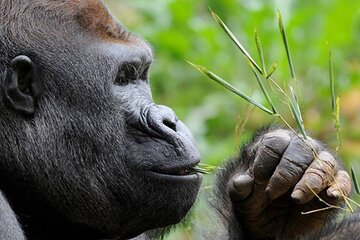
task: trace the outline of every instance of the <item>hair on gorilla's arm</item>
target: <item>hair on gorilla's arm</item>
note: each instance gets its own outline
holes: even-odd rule
[[[1,191],[0,192],[0,239],[3,240],[25,240],[25,237],[19,223],[15,214],[11,208],[8,202]]]

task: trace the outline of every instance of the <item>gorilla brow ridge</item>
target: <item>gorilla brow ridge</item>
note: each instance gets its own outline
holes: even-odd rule
[[[125,42],[129,41],[130,34],[128,30],[124,27],[116,20],[113,17],[108,10],[101,1],[97,0],[90,0],[86,1],[78,0],[71,0],[75,3],[76,9],[75,14],[75,18],[80,24],[83,28],[99,36],[108,40],[116,40]]]

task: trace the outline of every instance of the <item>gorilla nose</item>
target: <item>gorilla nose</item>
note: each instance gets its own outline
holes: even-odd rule
[[[154,137],[158,138],[163,139],[174,146],[178,156],[184,156],[193,164],[198,162],[200,158],[200,155],[197,149],[195,141],[190,131],[177,117],[173,110],[165,106],[153,105],[151,107],[147,108],[145,116],[146,116],[146,123],[148,131],[147,132]]]
[[[173,110],[165,106],[158,105],[154,105],[151,109],[150,108],[147,117],[147,122],[150,128],[151,128],[158,133],[164,136],[168,135],[169,134],[174,134],[174,132],[177,132],[177,127],[178,119],[176,115]]]

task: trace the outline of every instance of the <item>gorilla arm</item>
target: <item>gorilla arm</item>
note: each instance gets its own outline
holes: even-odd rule
[[[330,209],[309,214],[302,213],[327,207],[315,196],[314,192],[329,204],[336,205],[342,200],[343,194],[347,196],[350,192],[351,186],[349,175],[341,169],[339,162],[319,143],[311,139],[305,140],[290,131],[270,128],[259,132],[251,143],[247,144],[242,150],[241,156],[231,159],[218,175],[216,190],[217,201],[213,203],[227,229],[229,239],[246,239],[250,238],[261,239],[269,238],[282,239],[293,239],[297,237],[303,237],[311,232],[319,232],[331,215],[335,213],[336,209]]]
[[[2,192],[0,192],[0,239],[5,240],[24,240],[25,238],[23,232],[17,219],[15,214],[11,208],[8,202],[4,196]]]

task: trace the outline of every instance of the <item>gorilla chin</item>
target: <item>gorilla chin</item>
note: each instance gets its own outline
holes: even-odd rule
[[[127,232],[131,235],[121,236],[128,238],[134,237],[146,231],[154,229],[165,228],[167,229],[184,220],[195,203],[200,187],[203,178],[202,174],[196,173],[191,173],[183,175],[175,175],[168,173],[161,173],[150,171],[146,171],[139,178],[139,183],[141,185],[137,187],[136,195],[132,197],[136,198],[137,207],[133,209],[133,215],[128,219],[131,221],[135,220],[137,222],[131,224],[131,229]],[[146,220],[145,222],[141,216],[146,216]]]
[[[152,169],[145,172],[144,175],[146,179],[148,179],[147,185],[144,189],[149,192],[151,201],[149,208],[152,213],[157,212],[154,216],[156,219],[150,229],[167,227],[170,225],[176,224],[182,221],[193,206],[195,202],[202,182],[203,176],[201,173],[197,173],[194,168],[198,164],[198,159],[196,162],[190,165],[186,165],[173,168]],[[157,208],[160,211],[156,211]]]
[[[161,208],[163,216],[157,216],[156,227],[165,227],[170,225],[179,223],[184,218],[195,203],[202,180],[202,175],[197,173],[185,176],[167,175],[149,172],[149,176],[153,177],[152,184],[156,184],[159,188],[164,189],[160,194],[159,193],[155,202],[159,202],[155,205],[161,206]],[[164,219],[164,222],[161,220]]]

